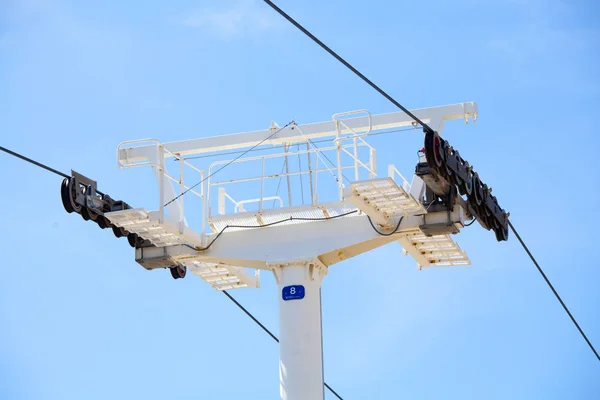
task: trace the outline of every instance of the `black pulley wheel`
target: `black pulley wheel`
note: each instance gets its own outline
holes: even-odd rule
[[[494,229],[494,231],[496,238],[498,242],[503,241],[502,229]]]
[[[473,191],[472,189],[473,198],[477,206],[481,206],[483,202],[483,197],[484,195],[482,183],[477,173],[474,173],[473,178]]]
[[[75,185],[75,178],[69,178],[67,183],[62,182],[66,185],[65,198],[66,201],[68,197],[68,201],[70,205],[70,209],[77,213],[80,213],[82,206],[75,201],[77,194],[78,189]]]
[[[87,193],[86,187],[84,187],[83,190],[84,198],[84,202],[86,205],[82,206],[81,205],[80,215],[81,213],[83,219],[87,221],[91,220],[95,221],[96,219],[97,214],[96,214],[91,210],[87,207]]]
[[[465,193],[469,196],[472,194],[473,190],[473,172],[468,163],[466,162],[465,161],[465,166],[467,169],[467,177],[465,181],[463,182],[463,186]]]
[[[427,132],[425,135],[425,141],[424,145],[426,158],[429,168],[438,174],[441,174],[440,168],[444,162],[444,157],[442,140],[436,132]]]
[[[103,216],[99,215],[96,220],[96,222],[101,229],[105,229],[109,227],[109,221]]]
[[[179,266],[178,264],[178,266],[170,268],[170,270],[171,274],[174,279],[181,279],[185,277],[186,275],[186,267],[184,266]]]
[[[87,208],[85,207],[81,207],[80,212],[81,215],[83,219],[87,221],[91,219],[91,217],[89,213]]]
[[[95,221],[100,217],[100,215],[90,209],[87,209],[90,220]]]
[[[452,164],[458,166],[456,170],[460,170],[460,166],[462,163],[461,158],[458,151],[454,150],[452,150],[450,155],[447,157],[452,159]],[[458,173],[454,173],[452,178],[452,182],[460,189],[461,189],[463,185],[463,181],[460,177]]]
[[[486,216],[491,216],[492,214],[490,208],[489,210],[488,201],[488,197],[490,196],[489,191],[487,184],[483,184],[482,187],[483,195],[483,199],[482,203],[481,208],[483,212]]]
[[[137,238],[138,240],[138,235],[134,233],[129,233],[127,236],[128,242],[132,248],[136,246]]]
[[[504,227],[500,229],[502,236],[502,240],[504,241],[508,240],[509,234],[509,230],[508,221],[506,221]]]
[[[115,226],[113,226],[112,228],[114,235],[118,238],[120,238],[126,235],[124,233],[122,229],[122,228]]]
[[[435,160],[436,165],[439,169],[442,166],[445,161],[445,156],[443,144],[444,140],[440,138],[438,133],[436,132],[434,136],[433,143],[434,158]]]
[[[496,237],[497,241],[504,241],[508,240],[509,231],[508,230],[508,226],[507,223],[504,227],[500,226],[494,230]]]
[[[64,209],[69,213],[71,213],[74,211],[72,206],[71,203],[69,191],[69,178],[64,178],[61,184],[61,198]]]
[[[451,151],[452,153],[450,146],[447,141],[444,141],[443,145],[443,152],[445,155],[445,160],[444,165],[441,169],[446,172],[445,173],[445,174],[448,178],[450,182],[452,177],[453,173],[452,169],[448,166],[448,161],[451,156]]]
[[[112,199],[109,195],[105,194],[101,196],[102,201],[104,202],[103,211],[104,212],[108,212],[112,211],[113,200]]]

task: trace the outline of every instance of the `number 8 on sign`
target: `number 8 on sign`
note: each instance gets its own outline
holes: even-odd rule
[[[304,286],[300,285],[293,285],[291,286],[287,286],[282,289],[282,299],[285,301],[292,300],[296,300],[303,299],[305,296],[305,290]]]

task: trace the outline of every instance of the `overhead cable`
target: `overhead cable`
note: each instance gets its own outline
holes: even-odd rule
[[[279,339],[266,327],[243,306],[231,295],[226,291],[224,289],[223,293],[234,303],[247,315],[260,327],[274,340],[279,344]],[[341,396],[336,392],[324,381],[324,386],[333,394],[339,399],[343,400]]]
[[[434,133],[433,129],[426,124],[379,87],[320,40],[270,0],[262,0],[302,32],[364,81],[393,104],[399,108],[421,125],[426,133]],[[509,219],[507,219],[509,225],[532,260],[540,273],[559,301],[589,346],[600,362],[600,357],[595,349],[571,313],[562,300],[525,244],[516,231]]]
[[[418,123],[427,131],[433,132],[433,129],[416,116],[410,111],[404,107],[392,97],[384,91],[377,85],[369,79],[349,63],[300,24],[270,0],[262,0],[301,31],[307,36],[354,73],[370,86],[392,103],[403,111]]]
[[[512,223],[509,218],[508,223],[511,229],[521,244],[543,278],[572,321],[598,360],[600,361],[600,356],[568,308],[536,260],[514,227]]]
[[[193,185],[169,201],[163,205],[166,207],[167,206],[181,197],[210,178],[242,157],[246,154],[259,146],[276,135],[278,133],[290,125],[296,123],[292,120],[282,127],[274,131],[268,136],[253,146],[243,152],[239,155],[222,166],[213,172],[197,183]]]
[[[70,176],[39,162],[33,160],[20,154],[0,146],[0,150],[1,150],[11,155],[26,161],[32,164],[65,178],[70,178]],[[277,342],[279,342],[278,338],[256,318],[242,305],[227,292],[223,290],[223,293],[241,309],[268,334]],[[333,219],[352,214],[357,212],[357,210],[336,216],[324,218],[293,218],[297,220],[320,220]],[[228,228],[234,227],[247,228],[265,227],[263,226],[228,226],[223,229],[212,241],[207,248],[211,246],[218,237]],[[324,381],[324,386],[339,399],[343,400],[341,396],[335,391]],[[270,226],[283,222],[290,219],[286,219],[286,220],[275,222],[267,225]]]
[[[59,171],[44,164],[36,161],[23,155],[8,149],[4,147],[0,146],[0,150],[6,152],[6,153],[21,159],[34,165],[44,169],[55,174],[64,178],[71,178],[71,176]],[[96,189],[96,193],[101,195],[105,194],[100,191]]]

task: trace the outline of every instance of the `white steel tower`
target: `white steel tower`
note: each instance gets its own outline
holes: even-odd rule
[[[361,110],[334,115],[331,121],[300,125],[292,122],[282,128],[274,123],[266,130],[165,143],[150,139],[123,142],[118,146],[117,159],[120,168],[150,166],[158,182],[157,210],[124,207],[118,211],[105,212],[98,223],[112,227],[116,234],[129,234],[137,262],[147,269],[169,268],[174,278],[183,278],[188,270],[218,290],[259,287],[261,270],[272,271],[278,286],[280,357],[280,398],[289,400],[324,399],[320,284],[332,265],[390,242],[398,242],[420,267],[469,265],[469,260],[450,235],[458,233],[465,223],[484,209],[474,209],[468,200],[456,195],[448,197],[445,202],[436,200],[440,180],[435,173],[414,175],[411,185],[392,164],[379,173],[375,149],[368,142],[370,136],[392,130],[416,128],[415,122],[402,111],[377,115]],[[417,110],[412,113],[440,134],[446,121],[460,119],[466,122],[477,119],[477,104],[471,102]],[[76,203],[67,201],[65,208],[76,208],[78,187],[87,178],[74,174],[79,181],[63,184],[63,196],[73,193]],[[102,215],[90,199],[84,201],[88,216]],[[453,149],[432,155],[450,160]],[[446,143],[437,136],[436,150]],[[84,193],[96,193],[93,183]],[[229,179],[221,179],[225,172],[234,175]],[[455,152],[460,165],[466,164]],[[280,195],[281,182],[286,190]],[[452,174],[450,166],[444,174]]]

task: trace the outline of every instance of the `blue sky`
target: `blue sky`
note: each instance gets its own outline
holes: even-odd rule
[[[147,171],[118,171],[114,154],[120,141],[150,137],[169,141],[267,128],[270,121],[307,123],[327,120],[336,112],[365,108],[374,113],[395,111],[391,105],[259,1],[100,2],[4,0],[0,4],[0,144],[67,172],[72,168],[97,180],[101,189],[140,207],[155,208],[155,187]],[[322,2],[278,1],[279,5],[410,109],[477,100],[481,118],[473,125],[447,123],[444,135],[475,166],[497,197],[593,343],[600,348],[600,301],[597,232],[600,191],[596,159],[600,143],[595,132],[600,96],[600,7],[595,2],[527,1]],[[259,399],[278,397],[278,346],[228,300],[196,277],[174,282],[166,271],[146,271],[136,264],[128,244],[61,209],[58,177],[3,154],[0,160],[6,183],[0,187],[3,269],[0,281],[0,399],[146,398]],[[346,399],[592,399],[600,397],[600,366],[513,236],[507,243],[497,243],[492,235],[474,224],[457,238],[474,263],[468,268],[416,270],[414,261],[393,244],[333,266],[322,287],[325,380]],[[422,135],[407,132],[375,138],[380,168],[394,162],[405,175],[411,174]],[[277,332],[277,291],[272,278],[265,275],[262,289],[232,292],[266,325]]]

